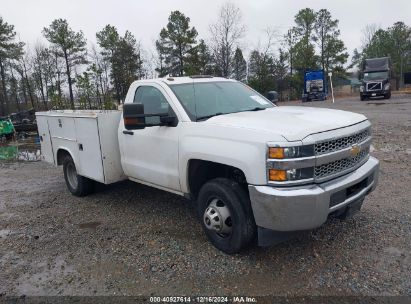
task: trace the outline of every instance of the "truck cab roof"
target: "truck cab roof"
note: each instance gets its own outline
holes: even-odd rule
[[[380,58],[375,58],[365,59],[363,65],[363,72],[366,73],[377,72],[386,71],[390,70],[390,66],[391,62],[390,61],[390,57],[382,57]]]
[[[217,77],[205,75],[200,75],[196,76],[187,76],[179,77],[167,76],[162,78],[146,79],[138,80],[134,82],[137,83],[165,83],[169,85],[177,84],[196,83],[211,82],[224,81],[231,82],[235,82],[236,80],[229,79],[221,77]]]

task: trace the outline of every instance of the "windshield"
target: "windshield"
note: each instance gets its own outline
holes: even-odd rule
[[[364,80],[367,81],[371,80],[386,79],[388,78],[388,73],[387,71],[384,71],[380,72],[368,72],[364,73]]]
[[[191,119],[197,121],[206,119],[213,116],[245,111],[254,111],[263,110],[274,106],[271,102],[264,97],[242,83],[236,82],[230,82],[216,82],[192,83],[169,85],[183,106]]]

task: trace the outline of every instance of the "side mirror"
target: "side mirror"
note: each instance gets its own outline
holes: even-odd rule
[[[278,103],[278,93],[275,91],[270,91],[266,94],[268,95],[266,96],[268,100],[269,100],[273,103],[276,104],[277,101]]]
[[[178,125],[178,121],[175,115],[169,115],[165,113],[156,113],[144,114],[144,105],[137,103],[131,103],[129,104],[124,104],[123,109],[123,113],[124,125],[127,130],[133,130],[144,129],[145,127],[160,126],[170,126],[174,127]]]
[[[144,106],[143,104],[133,103],[129,103],[131,104],[124,104],[123,109],[123,113],[124,125],[127,130],[131,130],[144,129],[146,125],[145,123]]]

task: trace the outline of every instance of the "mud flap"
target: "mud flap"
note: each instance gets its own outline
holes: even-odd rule
[[[303,234],[307,233],[309,231],[276,231],[269,229],[261,227],[258,227],[258,246],[260,246],[265,247],[274,245],[287,241]]]
[[[342,220],[348,219],[352,217],[355,214],[360,211],[364,200],[364,197],[362,197],[350,204],[344,209],[339,213],[338,213],[334,216]]]

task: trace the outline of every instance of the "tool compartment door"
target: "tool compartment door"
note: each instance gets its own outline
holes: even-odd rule
[[[75,118],[75,125],[78,148],[79,169],[78,172],[81,175],[100,182],[104,183],[104,174],[99,136],[98,122],[96,118],[86,118],[83,117],[79,118]]]
[[[58,154],[60,150],[64,150],[69,152],[76,166],[77,171],[79,172],[78,159],[78,152],[76,136],[76,131],[74,122],[74,118],[70,117],[62,116],[55,116],[51,115],[47,116],[47,120],[50,133],[52,146],[55,162],[56,165],[58,161]]]
[[[48,125],[48,117],[46,116],[37,116],[36,118],[37,122],[39,137],[40,137],[41,149],[41,153],[45,161],[50,163],[54,163],[54,154],[53,152],[51,138]]]

